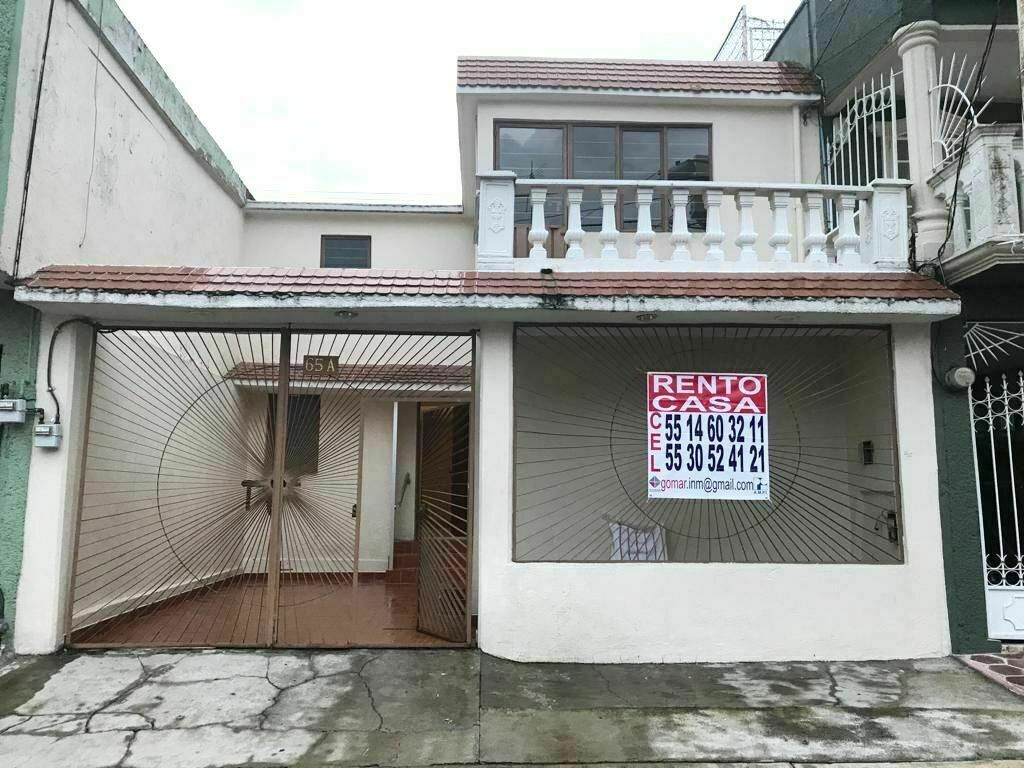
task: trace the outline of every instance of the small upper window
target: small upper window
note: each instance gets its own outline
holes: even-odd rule
[[[322,235],[321,266],[333,268],[369,268],[371,260],[370,255],[370,236],[344,236]]]

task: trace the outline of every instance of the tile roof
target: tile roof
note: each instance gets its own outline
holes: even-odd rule
[[[706,298],[860,298],[902,300],[923,299],[942,300],[957,299],[956,295],[935,281],[911,272],[829,273],[683,273],[568,272],[551,274],[486,272],[244,267],[150,267],[138,266],[56,265],[43,268],[20,283],[26,289],[110,292],[115,293],[161,293],[213,295],[394,296],[466,297],[473,296],[658,297]]]
[[[529,58],[462,57],[458,61],[458,86],[465,87],[532,88],[690,92],[781,93],[818,94],[818,84],[812,73],[798,65],[780,62],[707,62],[620,60],[584,60]]]

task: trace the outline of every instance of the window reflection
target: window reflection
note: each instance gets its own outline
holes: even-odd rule
[[[710,128],[705,126],[539,125],[504,125],[498,127],[496,168],[515,172],[520,179],[594,179],[705,181],[711,179]],[[586,189],[581,208],[581,223],[586,231],[600,231],[602,218],[600,189]],[[657,190],[652,205],[652,224],[655,230],[670,229],[672,208],[669,190]],[[636,191],[625,190],[620,199],[618,227],[624,231],[635,230],[637,221]],[[549,190],[545,210],[548,227],[565,226],[565,199],[563,190]],[[703,230],[706,225],[706,210],[702,194],[694,190],[688,206],[688,225],[691,230]],[[529,193],[521,192],[516,195],[516,223],[530,224]]]

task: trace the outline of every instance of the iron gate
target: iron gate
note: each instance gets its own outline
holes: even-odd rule
[[[1024,540],[1022,536],[1024,491],[1024,371],[981,377],[969,391],[979,512],[982,537],[989,637],[1006,640],[1024,640]]]
[[[467,335],[310,331],[109,329],[97,333],[67,626],[69,644],[81,646],[354,646],[431,644],[416,628],[455,643],[468,643],[468,634],[440,633],[419,618],[435,599],[429,594],[398,609],[386,570],[361,571],[361,562],[378,562],[393,539],[396,457],[389,466],[374,453],[373,465],[363,463],[364,444],[396,447],[398,402],[472,402],[473,338]],[[460,557],[431,584],[443,591],[452,580],[469,584],[469,537],[464,537]],[[446,601],[468,627],[468,603]],[[408,625],[400,625],[400,612],[413,613]],[[382,416],[372,425],[369,408]]]

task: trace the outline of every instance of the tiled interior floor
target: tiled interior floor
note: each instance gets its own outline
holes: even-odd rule
[[[311,583],[296,579],[282,581],[276,646],[283,647],[454,647],[453,643],[416,631],[416,584],[387,584],[383,579],[361,576],[358,588],[346,583]],[[72,637],[73,644],[92,646],[236,646],[265,645],[269,630],[264,583],[251,579],[230,581],[140,610],[83,630]]]

